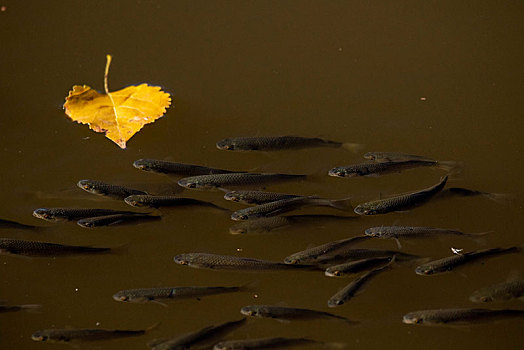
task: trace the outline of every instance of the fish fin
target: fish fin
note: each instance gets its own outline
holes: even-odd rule
[[[330,200],[329,202],[329,206],[343,211],[351,211],[354,209],[351,203],[351,197],[347,197],[349,198],[346,198],[338,200]]]
[[[242,285],[238,287],[239,289],[239,291],[244,291],[249,292],[253,291],[253,289],[259,285],[259,281],[257,280],[255,280]]]
[[[126,221],[124,220],[119,220],[115,221],[105,226],[111,226],[120,224]]]
[[[287,319],[273,318],[276,320],[281,323],[287,324],[292,322],[291,321]]]
[[[436,166],[441,169],[447,172],[449,174],[447,175],[456,176],[460,174],[461,174],[464,166],[464,162],[454,161],[438,161]]]
[[[486,192],[481,194],[483,195],[483,196],[498,203],[505,204],[510,204],[511,201],[515,199],[516,196],[514,194],[502,193],[490,193]]]
[[[162,322],[157,322],[152,325],[148,327],[144,330],[146,333],[151,331],[157,328],[161,323]]]
[[[168,305],[159,301],[152,299],[154,300],[150,300],[151,304],[152,303],[158,304],[164,307],[168,307]]]
[[[217,187],[217,189],[226,193],[229,192],[233,191],[232,190],[221,187]]]
[[[399,239],[398,238],[394,238],[394,239],[397,244],[397,246],[399,250],[402,249],[402,246]]]
[[[506,280],[507,282],[511,282],[522,279],[522,274],[521,272],[516,270],[511,270],[513,271],[510,271]]]
[[[39,304],[26,304],[21,306],[24,311],[31,312],[38,312],[38,310],[43,306]]]
[[[344,143],[340,146],[343,148],[354,153],[357,153],[361,151],[364,147],[364,145],[363,144],[351,143]]]
[[[164,337],[166,338],[157,338],[150,341],[147,344],[148,347],[153,348],[169,340],[171,338]]]

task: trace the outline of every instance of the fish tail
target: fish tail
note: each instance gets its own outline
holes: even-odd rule
[[[112,248],[109,248],[111,253],[119,255],[123,255],[128,253],[129,243],[125,243],[123,244],[122,244]]]
[[[464,164],[463,162],[455,161],[438,161],[436,166],[441,169],[445,170],[450,176],[456,176],[462,173],[463,167],[464,169]]]
[[[22,305],[21,307],[24,311],[31,312],[35,312],[43,306],[39,304],[25,304],[27,305]]]
[[[157,328],[161,323],[162,322],[157,322],[152,325],[148,327],[143,331],[146,333],[147,333]]]
[[[354,209],[351,203],[351,197],[348,197],[348,198],[336,200],[329,200],[328,205],[333,208],[345,211],[351,211]]]
[[[330,342],[328,343],[323,343],[322,346],[323,347],[330,349],[343,349],[347,347],[347,344],[339,342]]]
[[[251,291],[255,289],[259,284],[259,281],[257,280],[255,280],[242,285],[238,287],[238,290],[243,291]]]
[[[360,151],[364,148],[364,146],[363,144],[351,143],[342,143],[342,145],[341,147],[345,149],[354,153],[358,153]]]
[[[499,203],[507,203],[511,201],[515,198],[515,195],[506,193],[490,193],[486,192],[481,194],[483,195],[483,196],[489,199]]]

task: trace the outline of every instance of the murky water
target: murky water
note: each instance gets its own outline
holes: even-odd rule
[[[46,346],[32,341],[30,335],[38,329],[66,327],[140,329],[161,321],[161,325],[146,335],[85,346],[109,349],[143,349],[150,339],[180,334],[240,317],[239,308],[249,304],[279,304],[325,310],[360,322],[354,326],[331,320],[280,322],[273,320],[252,320],[228,338],[249,338],[269,336],[306,336],[325,341],[342,342],[359,348],[440,349],[447,347],[489,349],[496,347],[515,348],[523,347],[522,318],[462,327],[421,327],[402,324],[402,314],[419,309],[478,306],[467,299],[477,288],[506,280],[513,272],[523,272],[523,255],[497,257],[438,276],[418,277],[409,265],[399,266],[377,277],[349,303],[335,309],[327,308],[327,300],[351,279],[333,279],[313,271],[255,273],[197,270],[174,264],[173,255],[185,252],[209,252],[276,260],[313,245],[361,234],[366,227],[395,224],[457,228],[467,232],[494,231],[481,242],[453,237],[403,242],[404,251],[437,258],[449,255],[451,246],[468,250],[522,244],[522,158],[522,63],[523,5],[519,3],[406,1],[402,2],[256,2],[86,1],[54,2],[4,1],[0,19],[2,50],[0,55],[1,85],[0,148],[2,163],[0,217],[25,223],[50,226],[38,232],[2,229],[2,237],[121,248],[120,254],[63,258],[38,258],[0,257],[1,280],[0,297],[12,304],[43,304],[38,312],[5,313],[0,316],[0,346],[6,349],[34,349]],[[156,158],[233,169],[315,174],[314,180],[270,186],[269,190],[341,198],[353,196],[355,203],[435,185],[443,172],[433,169],[418,169],[377,178],[341,179],[323,176],[330,168],[362,161],[361,156],[341,149],[317,149],[271,153],[235,153],[216,150],[215,141],[230,136],[287,134],[319,137],[366,144],[364,151],[401,151],[464,162],[464,171],[450,180],[450,185],[515,195],[511,202],[500,203],[477,197],[435,201],[409,212],[286,228],[267,235],[234,236],[227,233],[232,222],[224,212],[199,208],[162,210],[163,220],[134,226],[118,226],[88,230],[72,222],[49,225],[30,216],[37,207],[79,207],[130,208],[123,203],[87,194],[76,187],[76,181],[87,178],[148,189],[175,184],[169,178],[141,172],[130,165],[138,158]],[[173,105],[165,117],[136,134],[123,151],[104,137],[68,120],[60,107],[72,84],[86,84],[102,91],[105,54],[114,54],[109,83],[111,90],[142,82],[158,85],[173,94]],[[116,291],[129,288],[187,285],[239,285],[255,282],[249,291],[157,305],[117,303],[111,297]],[[187,196],[208,200],[234,210],[241,207],[221,200],[222,192],[182,192]],[[362,243],[366,247],[395,249],[394,240]],[[488,305],[494,308],[524,308],[519,300]]]

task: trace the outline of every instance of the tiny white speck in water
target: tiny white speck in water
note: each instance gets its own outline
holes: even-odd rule
[[[78,292],[80,290],[77,288],[75,288],[75,292]]]
[[[258,294],[254,294],[253,297],[255,299],[259,298],[258,297]]]
[[[425,97],[420,97],[420,101],[425,101],[428,99]]]
[[[237,248],[236,250],[237,252],[241,252],[244,250],[241,248]]]
[[[463,250],[464,249],[454,248],[452,246],[451,251],[455,254],[460,255]]]
[[[96,322],[95,324],[96,326],[100,326],[100,322]]]

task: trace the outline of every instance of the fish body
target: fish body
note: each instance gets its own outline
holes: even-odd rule
[[[163,196],[141,195],[134,195],[125,198],[124,201],[129,205],[137,207],[148,207],[155,208],[166,207],[189,206],[204,206],[217,208],[221,208],[209,202],[203,201],[196,199],[190,198],[186,198],[174,196]]]
[[[274,349],[276,348],[294,346],[303,345],[324,344],[318,341],[306,338],[295,338],[273,337],[268,338],[247,339],[241,340],[235,340],[223,341],[214,345],[213,350],[239,350],[262,349]]]
[[[323,256],[332,252],[335,252],[346,247],[348,247],[358,242],[369,239],[369,237],[365,236],[358,236],[345,239],[335,241],[331,242],[304,250],[293,254],[285,258],[284,261],[287,264],[296,264],[311,263],[315,262],[318,257]]]
[[[510,300],[516,298],[522,298],[524,295],[524,280],[520,279],[516,280],[508,281],[501,283],[482,288],[474,292],[470,297],[470,301],[475,302],[488,302],[505,301]]]
[[[380,273],[389,269],[394,259],[390,259],[392,260],[382,267],[380,267],[372,270],[355,279],[339,291],[328,300],[328,307],[334,307],[339,306],[345,303],[349,300],[367,283],[374,277]]]
[[[15,305],[10,305],[0,304],[0,313],[8,312],[29,311],[29,312],[41,308],[41,305],[37,304],[33,304]]]
[[[76,222],[80,227],[90,228],[113,225],[118,224],[122,224],[136,222],[142,222],[147,221],[156,220],[160,219],[160,216],[154,216],[147,214],[133,213],[135,214],[118,214],[88,218],[81,219]]]
[[[455,308],[451,309],[443,309],[423,310],[411,312],[403,316],[403,323],[409,324],[430,325],[441,325],[458,323],[467,324],[478,321],[487,321],[506,318],[517,317],[524,317],[524,310],[517,310],[505,309],[497,310],[474,308],[472,309]]]
[[[339,148],[343,146],[343,143],[319,138],[312,138],[293,136],[263,136],[261,137],[242,137],[228,138],[221,140],[216,143],[217,148],[221,150],[238,151],[276,151],[292,149],[300,149],[318,147],[326,147]]]
[[[366,152],[363,157],[366,159],[380,162],[384,161],[388,162],[395,161],[422,160],[435,161],[425,156],[415,155],[399,152]]]
[[[304,207],[315,206],[327,206],[342,210],[348,210],[352,209],[350,199],[336,200],[332,200],[311,196],[306,197],[296,197],[288,199],[283,199],[243,209],[236,211],[231,215],[231,219],[236,221],[249,220],[255,218],[274,216],[277,215]]]
[[[86,208],[39,208],[33,211],[33,216],[44,220],[54,222],[64,220],[75,220],[92,217],[101,216],[120,214],[137,214],[129,211],[121,211],[108,209]]]
[[[343,248],[328,254],[323,255],[316,259],[316,263],[321,265],[330,264],[339,261],[347,262],[364,259],[378,257],[391,257],[396,256],[396,259],[403,260],[407,260],[419,258],[419,256],[398,251],[392,250],[372,249],[356,248]]]
[[[172,162],[154,159],[139,159],[134,162],[133,166],[138,169],[155,173],[164,174],[186,176],[208,175],[213,174],[219,174],[236,172],[240,171],[233,171],[190,164]]]
[[[228,186],[258,186],[270,183],[305,179],[308,176],[304,175],[281,174],[273,173],[230,173],[228,174],[223,174],[203,175],[183,178],[178,181],[178,184],[183,187],[191,189],[207,190],[220,188],[224,188]]]
[[[450,235],[456,235],[463,236],[470,235],[460,231],[448,229],[427,227],[399,226],[380,226],[366,229],[364,234],[374,237],[386,239],[392,239],[407,238],[421,236]]]
[[[0,238],[0,254],[10,254],[37,257],[68,256],[66,255],[86,254],[110,252],[111,248],[102,248],[83,246],[77,246],[65,245],[54,243],[4,238]]]
[[[307,319],[330,318],[334,318],[350,322],[347,318],[323,311],[312,310],[308,309],[287,307],[270,305],[250,305],[248,306],[242,307],[240,311],[243,315],[260,318],[271,318],[285,320]]]
[[[154,340],[147,345],[153,350],[179,350],[188,349],[195,345],[206,342],[215,337],[222,336],[230,332],[244,324],[247,320],[244,318],[239,320],[227,322],[217,325],[208,326],[197,331],[189,333],[185,335],[167,339],[162,339]]]
[[[224,195],[224,199],[235,202],[252,205],[253,204],[258,205],[276,201],[284,199],[289,199],[303,196],[289,194],[272,192],[258,191],[239,190],[235,191],[228,192]]]
[[[113,295],[113,299],[116,301],[138,303],[142,303],[162,299],[178,299],[199,298],[205,296],[241,291],[242,287],[224,287],[220,286],[206,287],[200,287],[190,286],[188,287],[170,287],[146,288],[123,290],[118,292]]]
[[[329,277],[338,277],[346,275],[360,272],[364,270],[388,263],[393,258],[389,257],[375,257],[363,259],[358,260],[332,266],[328,267],[325,271],[325,275]]]
[[[424,160],[419,160],[387,161],[355,164],[347,166],[336,167],[328,171],[328,175],[338,177],[348,177],[371,176],[378,176],[384,174],[401,172],[401,171],[418,167],[444,167],[448,168],[450,164],[444,164],[431,160]]]
[[[174,257],[175,263],[195,268],[211,269],[218,270],[274,270],[289,269],[295,267],[289,265],[277,262],[262,260],[251,258],[231,256],[227,256],[204,253],[188,253],[186,254],[181,254]]]
[[[448,177],[444,176],[438,184],[426,189],[385,199],[368,202],[359,205],[353,210],[360,215],[370,215],[383,214],[395,211],[403,211],[421,205],[429,200],[443,189],[447,181]]]
[[[133,195],[143,195],[147,194],[147,192],[116,185],[104,183],[103,181],[87,180],[80,180],[77,184],[78,187],[90,193],[122,200],[127,197]]]
[[[18,229],[27,230],[31,230],[41,228],[36,226],[23,224],[17,222],[4,219],[0,219],[0,228]]]
[[[519,247],[512,247],[508,248],[494,248],[470,252],[462,254],[457,254],[430,262],[419,266],[415,269],[415,272],[420,275],[431,275],[448,271],[450,271],[456,267],[479,259],[484,258],[505,254],[518,253],[523,250]]]
[[[124,337],[136,336],[144,334],[157,325],[155,324],[147,329],[141,330],[129,330],[107,329],[101,329],[97,328],[93,329],[49,329],[36,331],[31,337],[34,341],[60,342],[81,341],[90,341],[103,340]]]
[[[296,221],[292,218],[284,216],[274,216],[270,217],[264,217],[253,220],[249,220],[240,222],[234,225],[229,228],[229,232],[234,235],[241,234],[266,233],[275,230],[279,228],[286,227],[293,224]]]

